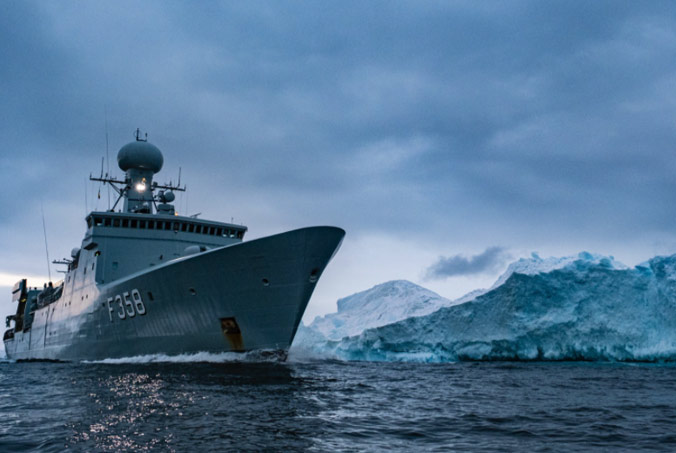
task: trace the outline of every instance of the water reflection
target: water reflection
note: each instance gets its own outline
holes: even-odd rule
[[[87,389],[88,403],[79,421],[69,424],[73,434],[68,446],[105,451],[133,450],[142,451],[159,448],[168,451],[181,451],[201,445],[209,445],[211,449],[257,450],[274,445],[280,449],[305,450],[312,448],[312,440],[303,429],[300,419],[308,416],[312,406],[305,402],[299,407],[298,393],[303,391],[306,380],[295,376],[291,367],[278,363],[226,363],[212,364],[89,365],[79,373],[80,387]]]

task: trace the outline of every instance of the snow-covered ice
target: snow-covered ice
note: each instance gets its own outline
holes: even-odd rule
[[[415,316],[420,316],[429,314],[444,306],[452,305],[450,301],[427,289],[405,280],[397,280],[378,285],[368,290],[338,300],[337,304],[338,312],[315,318],[310,327],[327,338],[334,340],[358,334],[369,328],[377,327]]]
[[[331,340],[339,340],[345,337],[361,334],[366,329],[382,326],[413,317],[422,316],[435,312],[441,307],[450,306],[458,302],[449,300],[427,289],[408,281],[402,280],[395,280],[378,285],[370,289],[338,300],[337,304],[338,312],[315,318],[309,326],[301,325],[296,335],[290,354],[297,356],[301,353],[313,355],[320,354],[324,351],[324,342]]]

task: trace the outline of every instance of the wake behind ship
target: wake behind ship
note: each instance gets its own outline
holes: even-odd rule
[[[8,358],[20,360],[94,360],[161,353],[170,355],[209,352],[268,350],[284,353],[288,350],[319,277],[340,246],[345,232],[337,227],[309,227],[244,242],[245,226],[176,215],[173,204],[174,192],[186,190],[178,185],[159,185],[152,177],[162,169],[164,159],[159,149],[140,137],[137,130],[136,141],[121,147],[117,157],[120,169],[126,173],[124,181],[104,176],[89,179],[112,185],[119,196],[111,211],[90,213],[86,218],[87,229],[81,247],[72,249],[71,259],[60,261],[68,267],[63,281],[38,288],[29,286],[25,278],[13,287],[12,300],[18,304],[15,315],[8,316],[4,342]],[[114,211],[121,201],[122,209]]]

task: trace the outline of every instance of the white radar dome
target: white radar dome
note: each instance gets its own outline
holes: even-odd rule
[[[124,145],[120,150],[117,157],[119,168],[125,172],[130,169],[136,169],[149,170],[157,174],[161,169],[163,165],[163,156],[160,150],[155,146],[145,141],[136,141]]]

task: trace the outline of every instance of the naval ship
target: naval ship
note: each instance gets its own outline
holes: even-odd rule
[[[164,161],[161,151],[136,131],[136,140],[122,147],[117,156],[119,168],[125,173],[124,181],[104,175],[89,179],[113,186],[118,198],[111,210],[90,212],[86,217],[86,231],[80,247],[72,249],[71,258],[58,261],[68,267],[62,281],[32,288],[24,278],[13,287],[12,299],[17,305],[16,314],[7,317],[4,341],[7,357],[16,360],[52,360],[65,361],[96,360],[154,354],[177,355],[181,354],[262,351],[285,357],[315,287],[326,266],[340,247],[345,231],[337,227],[323,226],[303,228],[244,242],[247,226],[178,215],[172,203],[176,192],[186,190],[179,185],[160,185],[152,179],[162,168]]]

